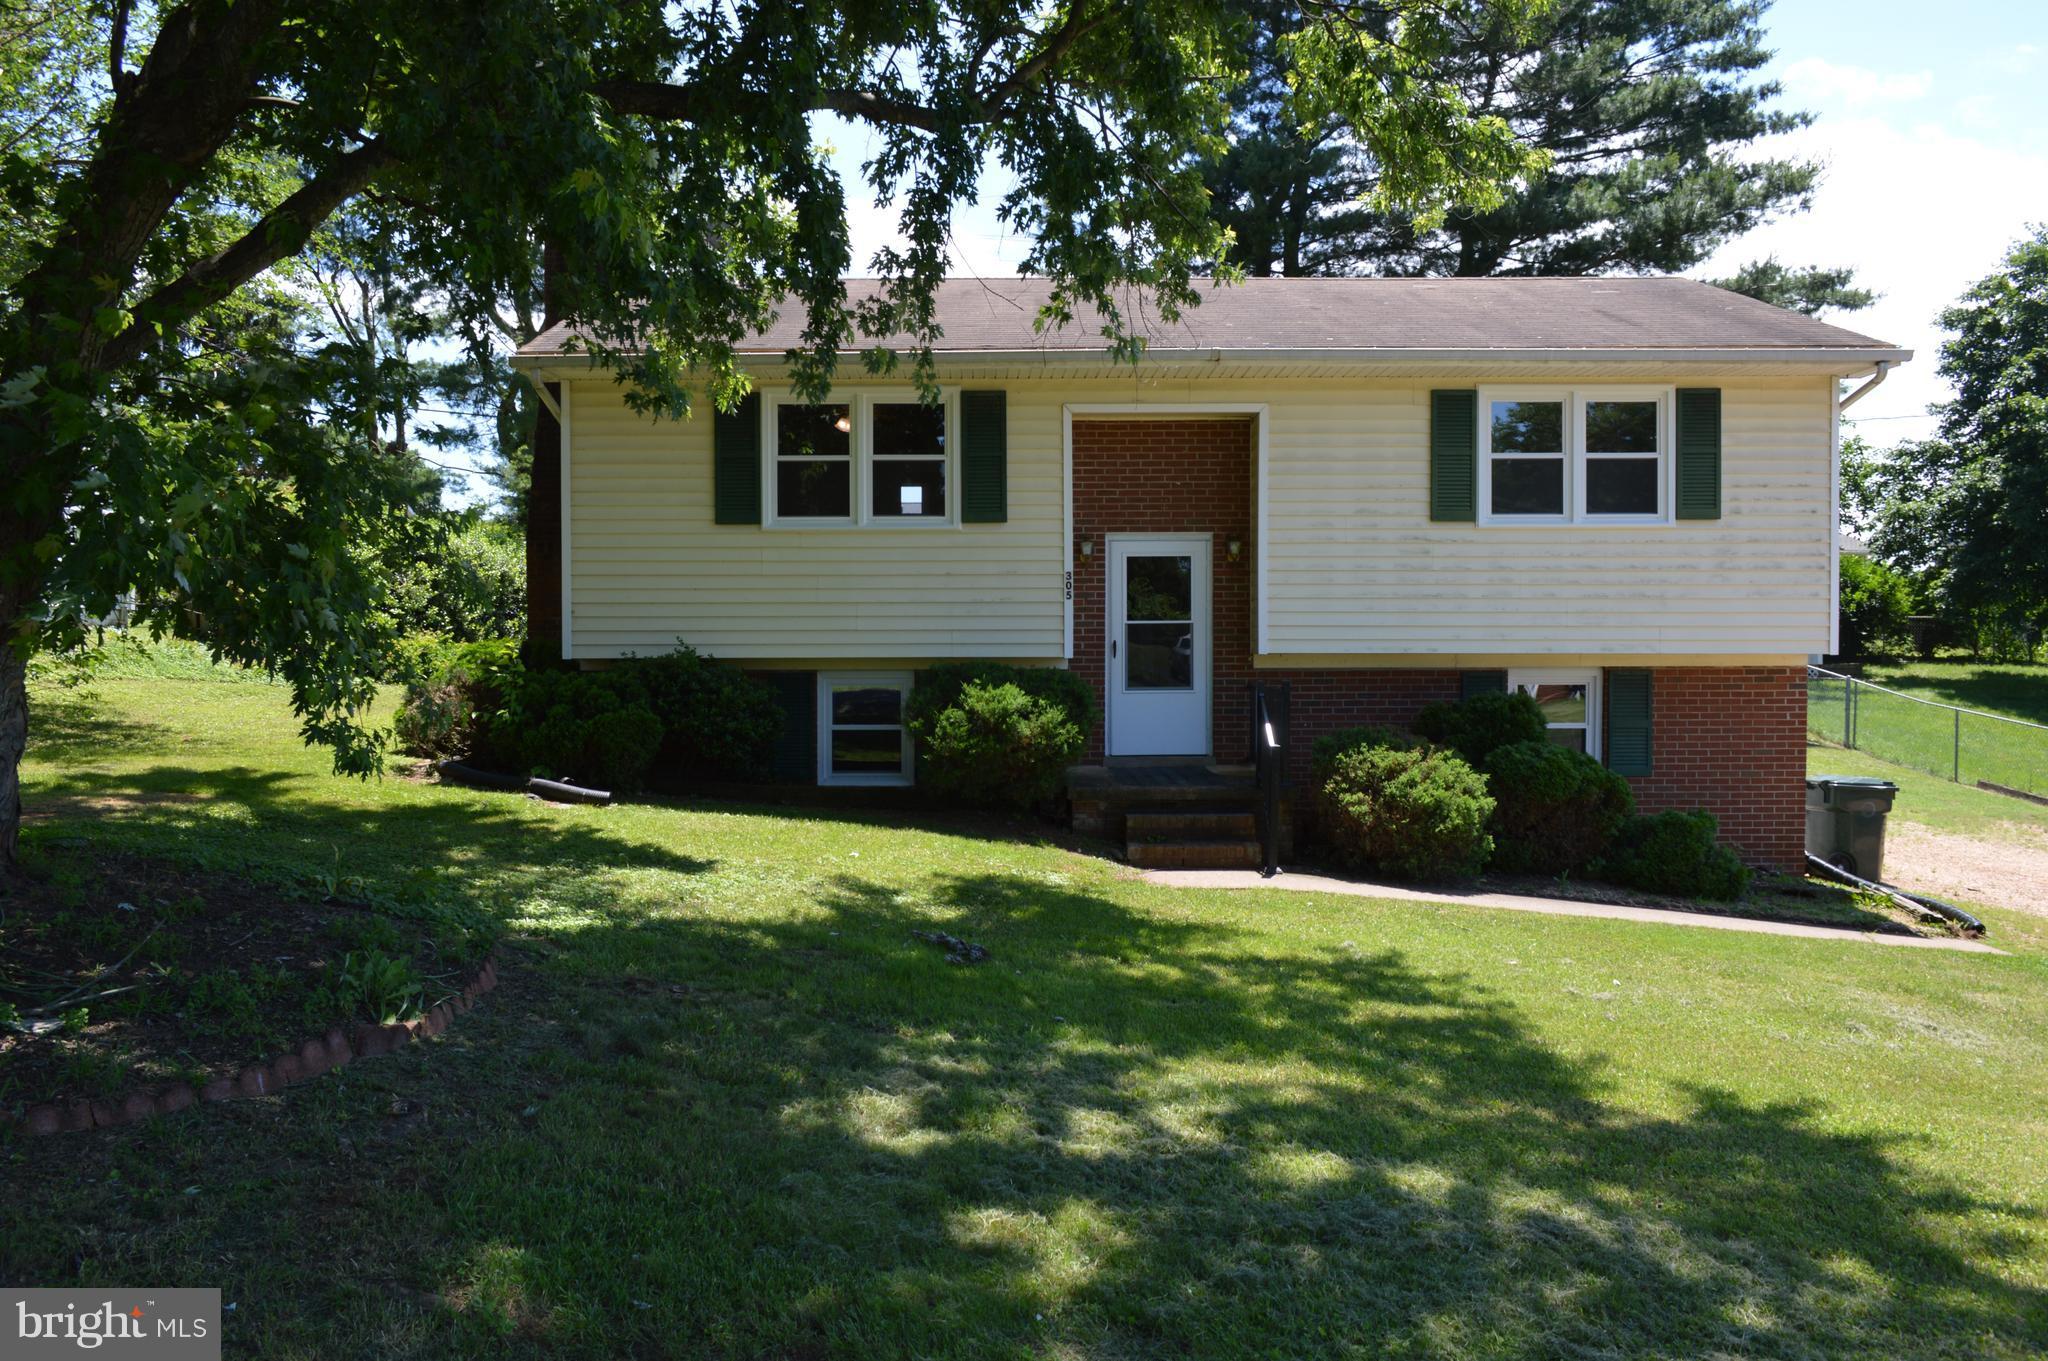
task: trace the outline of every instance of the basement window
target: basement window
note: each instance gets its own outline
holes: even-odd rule
[[[867,673],[821,673],[818,682],[818,780],[821,785],[899,786],[912,784],[912,741],[904,725],[904,709],[914,678],[909,672]]]
[[[1518,671],[1509,673],[1509,691],[1530,695],[1544,712],[1550,740],[1557,744],[1595,757],[1599,757],[1598,694],[1598,671]]]

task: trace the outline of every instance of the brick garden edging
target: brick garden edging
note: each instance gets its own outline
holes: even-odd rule
[[[20,1122],[31,1136],[75,1132],[138,1122],[156,1115],[169,1115],[206,1103],[266,1095],[341,1067],[355,1060],[391,1053],[420,1037],[443,1034],[457,1016],[471,1011],[479,997],[495,987],[497,980],[494,954],[454,999],[436,1005],[423,1017],[409,1021],[333,1028],[276,1057],[212,1079],[199,1089],[181,1083],[154,1092],[137,1091],[118,1101],[74,1099],[63,1103],[43,1103],[29,1107]]]

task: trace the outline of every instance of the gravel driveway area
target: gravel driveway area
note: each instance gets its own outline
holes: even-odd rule
[[[1885,878],[1898,886],[1946,898],[1956,898],[2048,916],[2048,832],[2020,823],[2005,823],[2000,838],[1993,840],[1940,831],[1894,818],[1887,831],[1884,861]]]

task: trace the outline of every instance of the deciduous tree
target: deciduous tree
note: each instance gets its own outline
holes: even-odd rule
[[[1135,285],[1164,320],[1198,301],[1190,273],[1221,249],[1198,167],[1218,147],[1250,34],[1236,5],[1213,0],[783,4],[617,5],[605,0],[190,0],[158,6],[120,0],[88,11],[94,54],[67,155],[30,145],[0,161],[9,267],[0,304],[0,756],[0,860],[11,860],[18,822],[17,772],[27,730],[24,655],[77,636],[80,616],[135,585],[159,619],[173,611],[225,657],[278,670],[289,682],[308,738],[333,744],[341,770],[372,770],[379,746],[360,721],[374,673],[378,587],[366,550],[411,531],[406,504],[338,354],[306,347],[261,282],[344,208],[369,200],[393,222],[410,276],[479,327],[499,298],[540,295],[541,242],[565,265],[546,295],[647,412],[681,414],[695,391],[727,404],[745,387],[732,347],[784,306],[806,317],[791,368],[802,391],[820,392],[849,348],[877,370],[896,364],[878,338],[903,335],[914,373],[927,384],[950,209],[973,196],[989,160],[1010,172],[997,213],[1031,244],[1024,266],[1053,280],[1047,325],[1094,307],[1112,353],[1138,354],[1124,291]],[[1440,69],[1458,35],[1439,0],[1330,1],[1290,48],[1303,76],[1297,102],[1373,153],[1381,208],[1433,220],[1454,204],[1492,205],[1500,183],[1533,163],[1503,120],[1474,113]],[[867,262],[889,286],[849,311],[846,191],[813,131],[822,112],[865,122],[877,135],[864,190],[898,198],[903,239]],[[6,127],[34,121],[40,88],[13,75]],[[1526,0],[1490,0],[1505,24]]]

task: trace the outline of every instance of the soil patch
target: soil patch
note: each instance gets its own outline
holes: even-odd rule
[[[31,1102],[118,1096],[133,1089],[172,1082],[203,1086],[207,1080],[334,1026],[417,1017],[459,991],[490,945],[488,934],[464,912],[349,901],[162,862],[85,850],[45,859],[0,891],[0,1110],[17,1114]]]
[[[2001,839],[1991,840],[1941,831],[1894,817],[1887,829],[1883,871],[1888,881],[1910,890],[2048,917],[2048,834],[2020,823],[2005,823]]]

